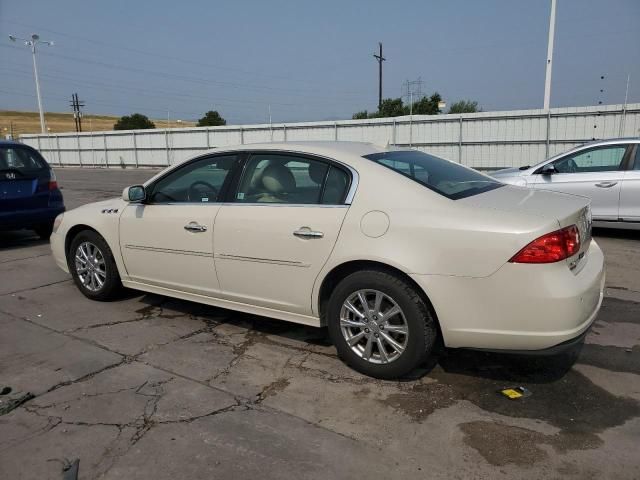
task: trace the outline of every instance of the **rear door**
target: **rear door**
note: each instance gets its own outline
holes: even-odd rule
[[[331,162],[303,155],[269,152],[252,154],[246,163],[233,203],[222,205],[215,222],[214,237],[215,264],[223,295],[229,300],[307,315],[312,315],[311,296],[315,279],[328,258],[335,244],[348,208],[345,200],[351,181],[350,170]]]
[[[557,172],[552,174],[543,174],[536,170],[534,187],[544,189],[586,196],[592,199],[591,206],[593,219],[610,220],[618,220],[621,185],[625,175],[623,167],[628,148],[628,144],[616,144],[582,150],[560,158],[552,162]]]
[[[36,151],[26,146],[12,145],[8,146],[0,146],[0,211],[8,212],[38,209],[47,207],[49,202],[49,190],[50,170],[47,164]]]
[[[629,168],[626,172],[622,184],[620,196],[620,205],[619,216],[622,221],[640,222],[640,144],[634,144],[635,151],[632,159],[629,163]]]

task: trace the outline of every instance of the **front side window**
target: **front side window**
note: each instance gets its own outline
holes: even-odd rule
[[[503,186],[503,184],[474,170],[467,168],[455,163],[416,150],[403,150],[377,153],[364,156],[364,157],[405,176],[446,197],[454,200],[478,194]]]
[[[245,203],[314,204],[340,204],[344,199],[348,185],[348,174],[341,169],[323,161],[292,155],[270,154],[254,154],[248,161],[236,195],[236,202]]]
[[[199,160],[182,167],[159,180],[152,188],[149,198],[151,203],[213,203],[222,201],[222,190],[236,161],[236,155],[227,155],[225,156],[211,157]]]
[[[552,163],[558,173],[582,173],[612,171],[616,171],[620,169],[626,150],[626,145],[615,145],[617,146],[591,149],[586,151],[579,152],[556,160]]]
[[[634,169],[636,170],[640,170],[640,144],[637,144],[636,147],[636,151],[634,165]]]

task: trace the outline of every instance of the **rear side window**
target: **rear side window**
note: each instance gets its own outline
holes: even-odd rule
[[[391,169],[448,198],[454,200],[467,197],[488,191],[503,186],[503,184],[474,170],[462,166],[453,162],[418,151],[412,150],[403,150],[378,153],[364,156],[366,158]]]
[[[246,165],[237,193],[235,201],[241,203],[315,204],[342,204],[349,184],[348,174],[341,169],[324,161],[295,155],[270,154],[253,154]]]
[[[21,175],[37,174],[48,168],[47,164],[40,157],[37,153],[28,148],[9,146],[0,147],[0,171],[14,171]]]
[[[636,148],[636,152],[634,164],[634,169],[636,170],[640,170],[640,144],[637,144]]]

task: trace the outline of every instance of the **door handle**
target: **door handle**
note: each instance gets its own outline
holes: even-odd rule
[[[596,183],[595,185],[596,187],[605,188],[609,188],[614,186],[619,182],[609,182],[605,181],[605,182]]]
[[[197,233],[199,232],[203,232],[207,231],[207,227],[205,225],[201,225],[195,222],[191,222],[184,226],[184,229],[188,231]]]
[[[316,231],[312,231],[309,227],[301,227],[301,228],[293,232],[293,235],[300,238],[321,238],[324,236],[323,232]]]

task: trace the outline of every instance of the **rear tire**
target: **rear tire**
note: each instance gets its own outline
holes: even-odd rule
[[[437,322],[428,305],[416,289],[405,280],[387,272],[377,270],[358,271],[346,277],[336,286],[329,300],[327,315],[329,333],[341,359],[354,369],[366,375],[381,379],[392,379],[404,376],[421,365],[434,350],[438,333]]]
[[[53,230],[53,222],[50,222],[52,223],[37,225],[34,229],[35,233],[43,240],[49,240]]]
[[[117,298],[123,288],[112,252],[105,240],[97,232],[90,230],[85,230],[74,236],[67,254],[67,261],[69,270],[78,289],[88,298],[99,301],[107,301]]]

